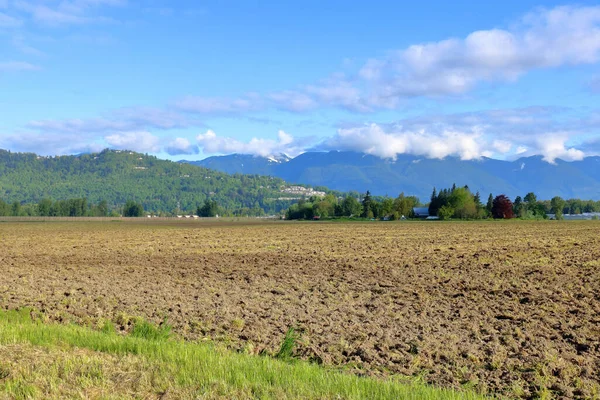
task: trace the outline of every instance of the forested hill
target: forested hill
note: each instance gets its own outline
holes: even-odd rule
[[[273,213],[289,207],[292,201],[280,199],[294,196],[283,195],[282,191],[286,184],[282,179],[255,175],[228,174],[196,166],[159,159],[153,156],[127,151],[105,150],[100,153],[71,156],[44,157],[29,153],[15,153],[0,149],[0,200],[5,202],[36,203],[45,198],[60,200],[86,197],[89,203],[107,202],[110,208],[122,207],[126,201],[131,200],[142,203],[146,211],[175,212],[178,208],[183,212],[192,212],[208,198],[217,202],[219,206],[231,212],[260,214],[260,209],[267,213]]]

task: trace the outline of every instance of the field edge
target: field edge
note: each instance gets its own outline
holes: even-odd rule
[[[367,377],[359,377],[301,361],[283,361],[270,357],[245,354],[217,347],[213,343],[189,342],[161,337],[146,338],[121,335],[109,330],[100,331],[73,324],[41,323],[30,309],[0,311],[0,397],[20,399],[39,398],[160,398],[261,398],[284,399],[298,398],[333,399],[484,399],[474,392],[435,388],[413,381],[403,381],[399,378],[384,380]]]

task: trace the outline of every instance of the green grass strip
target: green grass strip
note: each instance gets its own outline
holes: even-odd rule
[[[168,374],[174,388],[192,388],[195,396],[206,396],[210,398],[311,399],[479,399],[483,397],[473,393],[439,389],[421,384],[361,377],[327,369],[317,365],[299,361],[290,362],[267,357],[243,354],[220,348],[208,343],[186,342],[172,339],[123,336],[106,330],[100,331],[74,325],[46,324],[32,320],[29,310],[15,311],[0,311],[0,345],[27,344],[46,348],[73,349],[86,349],[106,354],[141,357],[153,367],[156,374]],[[10,386],[19,382],[10,382],[0,386],[0,392]]]

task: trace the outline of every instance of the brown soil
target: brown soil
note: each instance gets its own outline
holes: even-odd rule
[[[303,333],[297,355],[330,365],[339,365],[355,373],[372,375],[409,374],[439,386],[464,387],[514,397],[598,398],[600,390],[600,223],[594,222],[493,223],[276,223],[254,224],[211,223],[179,224],[157,223],[0,223],[0,305],[6,308],[33,306],[51,319],[94,325],[108,317],[126,331],[132,316],[142,316],[159,323],[165,316],[178,334],[190,339],[205,337],[256,353],[276,351],[288,327],[298,326]]]

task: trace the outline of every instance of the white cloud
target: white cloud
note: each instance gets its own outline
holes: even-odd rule
[[[524,17],[517,28],[511,30],[493,29],[473,32],[463,39],[451,38],[436,42],[412,45],[405,49],[393,52],[386,58],[369,60],[359,72],[359,77],[368,83],[372,99],[397,97],[454,95],[464,93],[474,88],[479,83],[489,81],[513,81],[523,74],[534,69],[573,65],[598,63],[600,56],[600,6],[586,7],[567,6],[550,9],[541,9]]]
[[[492,144],[493,148],[498,152],[501,153],[507,153],[511,150],[512,146],[512,143],[508,141],[504,140],[494,140]]]
[[[35,71],[41,68],[28,62],[6,61],[8,62],[0,62],[0,71],[10,72],[29,71]]]
[[[248,142],[243,142],[230,137],[219,137],[213,130],[209,130],[204,134],[198,135],[196,139],[204,154],[229,154],[234,153],[247,154],[266,157],[284,154],[295,156],[303,152],[304,149],[292,136],[281,130],[279,131],[277,140],[253,138]]]
[[[0,147],[21,152],[31,152],[42,155],[60,155],[73,154],[85,152],[96,152],[101,150],[107,146],[101,143],[94,138],[86,135],[74,134],[40,135],[38,132],[18,132],[12,135],[0,137]]]
[[[349,82],[342,76],[328,79],[319,85],[310,85],[305,88],[306,93],[314,97],[319,104],[326,106],[332,106],[344,108],[351,111],[365,112],[370,111],[369,107],[364,104],[360,91]]]
[[[191,96],[183,98],[175,102],[174,105],[178,110],[203,114],[213,114],[242,113],[251,111],[255,111],[262,108],[262,100],[258,97],[254,95],[250,95],[244,98],[236,98],[232,99],[224,98],[214,98]]]
[[[325,150],[349,150],[368,153],[385,158],[394,158],[401,153],[432,158],[442,158],[448,156],[456,156],[462,159],[476,159],[482,156],[509,159],[521,156],[542,155],[545,161],[552,163],[558,158],[568,161],[578,160],[588,155],[595,154],[598,150],[592,145],[600,128],[600,120],[594,112],[554,107],[527,107],[529,108],[490,110],[458,114],[440,115],[425,115],[420,117],[404,119],[390,124],[379,124],[375,123],[341,126],[336,135],[329,139],[324,140],[318,148]]]
[[[123,6],[127,4],[127,0],[69,0],[71,1],[61,0],[58,5],[58,9],[62,10],[62,11],[76,14],[80,14],[86,12],[90,8],[94,7],[107,6],[115,7],[116,6]]]
[[[269,94],[268,97],[275,106],[277,108],[289,111],[298,112],[302,112],[314,109],[318,106],[317,101],[307,94],[297,91],[282,91]]]
[[[80,119],[50,120],[46,120],[32,121],[27,124],[27,128],[49,133],[110,133],[124,131],[137,131],[150,128],[164,130],[168,129],[183,128],[193,125],[203,125],[176,112],[154,108],[142,107],[130,107],[113,110],[104,117]]]
[[[416,44],[391,52],[387,56],[368,60],[353,77],[337,74],[311,85],[305,85],[293,90],[285,90],[247,97],[233,98],[212,98],[190,97],[179,100],[176,104],[182,110],[201,113],[243,113],[275,108],[296,112],[305,112],[324,107],[336,107],[355,112],[370,112],[383,109],[395,109],[405,100],[412,97],[429,96],[433,97],[462,95],[487,82],[513,82],[532,70],[570,65],[594,64],[600,62],[600,6],[565,6],[551,9],[539,9],[521,18],[513,28],[481,30],[472,32],[463,38],[448,38],[435,42]]]
[[[566,142],[568,138],[568,134],[556,133],[558,134],[546,135],[538,138],[537,140],[539,148],[544,160],[550,163],[554,163],[557,158],[567,161],[574,161],[583,159],[586,154],[582,151],[572,147],[568,148]]]
[[[147,152],[154,153],[160,151],[161,147],[159,138],[146,131],[140,131],[136,132],[129,132],[117,133],[103,137],[104,139],[111,147],[117,148],[115,149],[131,150],[139,152]]]
[[[475,127],[469,131],[458,131],[446,128],[436,132],[432,132],[425,130],[408,130],[399,125],[388,128],[373,123],[368,125],[349,128],[340,128],[335,136],[325,141],[324,146],[329,149],[353,151],[362,152],[384,158],[395,159],[398,154],[409,154],[431,158],[442,158],[452,155],[458,156],[464,160],[476,159],[490,153],[481,144],[482,133]]]
[[[114,22],[112,19],[95,13],[94,9],[105,6],[113,7],[125,5],[127,1],[121,0],[70,0],[37,2],[29,1],[17,0],[12,3],[15,8],[30,15],[31,19],[41,24],[49,26],[76,25],[80,25],[92,23],[99,23]]]
[[[16,49],[25,54],[35,56],[43,56],[44,54],[43,52],[37,49],[26,43],[24,36],[20,35],[15,35],[12,39],[12,44]]]
[[[456,156],[466,160],[488,157],[511,159],[521,156],[542,155],[546,161],[553,162],[557,158],[574,161],[584,156],[598,153],[598,146],[593,144],[600,129],[599,111],[553,107],[529,107],[514,109],[500,109],[454,114],[432,114],[403,119],[392,123],[347,124],[340,127],[335,135],[316,144],[316,139],[304,137],[298,139],[281,130],[276,139],[255,138],[245,142],[234,137],[219,136],[211,130],[197,136],[197,144],[183,138],[176,138],[169,142],[157,141],[147,131],[202,126],[197,121],[189,120],[190,116],[164,110],[147,108],[126,108],[114,110],[103,118],[33,121],[27,125],[29,137],[33,145],[12,137],[6,147],[20,151],[25,150],[29,151],[36,146],[32,138],[35,131],[42,141],[56,149],[56,154],[66,153],[71,148],[80,148],[87,143],[103,143],[105,136],[110,146],[152,152],[162,146],[170,154],[196,154],[201,147],[205,154],[223,154],[238,153],[268,156],[284,153],[295,156],[309,149],[324,150],[350,150],[368,153],[385,158],[393,158],[400,154],[412,154],[420,157],[441,158],[448,156]],[[137,136],[126,132],[143,132],[148,140],[138,142]],[[52,136],[64,139],[54,142],[44,139]],[[40,147],[45,152],[50,151]]]
[[[197,145],[192,144],[188,139],[178,137],[171,141],[165,148],[166,152],[171,155],[183,155],[198,154],[199,150]]]

